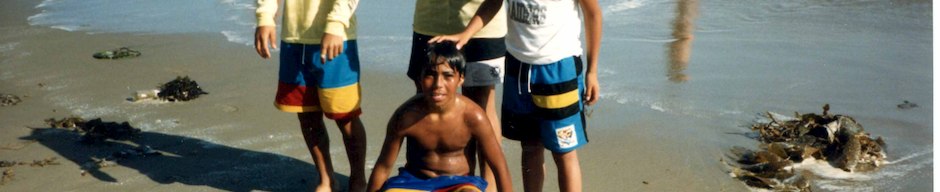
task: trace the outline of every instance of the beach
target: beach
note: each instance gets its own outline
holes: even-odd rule
[[[887,164],[875,171],[854,173],[820,172],[814,185],[813,191],[933,191],[933,86],[931,1],[814,1],[747,3],[720,1],[687,1],[601,0],[605,21],[600,63],[601,101],[588,109],[588,145],[578,150],[585,191],[745,191],[754,190],[727,173],[728,150],[735,146],[758,148],[749,128],[763,113],[821,113],[823,104],[832,105],[832,113],[852,116],[874,137],[883,137],[887,143]],[[82,9],[98,2],[13,0],[0,3],[0,93],[20,96],[22,103],[0,107],[0,160],[22,162],[55,158],[56,164],[40,166],[20,165],[2,168],[16,174],[0,185],[0,191],[300,191],[313,189],[319,177],[301,136],[296,115],[279,111],[272,105],[277,82],[277,59],[261,59],[250,45],[253,28],[253,1],[230,0],[193,3],[194,9],[170,9],[180,1],[146,4],[147,8],[131,7],[139,1]],[[378,156],[387,123],[394,109],[415,91],[405,74],[410,46],[412,1],[400,2],[363,2],[357,11],[362,72],[362,119],[367,131],[367,174]],[[81,144],[79,133],[49,128],[44,119],[74,117],[127,123],[142,130],[139,138],[94,145]],[[152,89],[179,76],[189,76],[209,94],[187,102],[127,101],[134,91]],[[164,155],[126,158],[113,166],[91,170],[82,167],[93,159],[141,146],[148,146]],[[350,169],[336,124],[327,121],[336,176],[344,182]],[[504,139],[503,148],[516,191],[522,189],[519,142]],[[93,59],[92,53],[129,46],[143,53],[139,57],[110,60]],[[551,157],[546,155],[545,191],[557,191],[557,179]],[[131,14],[124,21],[98,11],[111,8],[118,14]],[[202,10],[189,21],[177,14],[195,10]],[[917,107],[906,109],[896,107],[904,101],[916,102]],[[149,13],[147,9],[168,10],[168,14]],[[396,165],[404,165],[403,154]]]

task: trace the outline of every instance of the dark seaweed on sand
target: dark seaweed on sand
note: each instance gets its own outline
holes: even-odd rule
[[[871,171],[882,165],[886,156],[884,151],[885,143],[881,137],[872,138],[859,123],[849,116],[829,114],[829,105],[825,104],[822,115],[816,114],[795,114],[795,119],[787,120],[776,119],[773,114],[767,113],[766,116],[771,122],[753,124],[751,129],[759,134],[756,139],[761,142],[758,150],[752,150],[741,147],[735,147],[731,149],[731,155],[732,162],[725,162],[732,166],[731,175],[752,187],[762,188],[783,191],[811,191],[812,173],[789,170],[785,168],[809,158],[820,160],[824,160],[834,167],[839,168],[847,172],[866,171]]]
[[[198,84],[198,83],[190,79],[188,76],[184,77],[178,77],[177,78],[160,86],[160,91],[158,94],[158,98],[174,102],[177,101],[188,101],[196,98],[203,94],[209,94],[202,90]]]
[[[83,119],[76,117],[71,117],[60,120],[56,120],[52,118],[46,120],[47,123],[54,128],[65,128],[82,133],[81,142],[88,144],[100,143],[108,139],[115,140],[128,140],[137,137],[141,131],[140,129],[130,126],[128,122],[117,123],[115,122],[105,122],[98,118],[88,121],[84,121]]]
[[[20,102],[22,101],[19,97],[15,95],[5,94],[0,94],[0,106],[10,106],[15,105]]]

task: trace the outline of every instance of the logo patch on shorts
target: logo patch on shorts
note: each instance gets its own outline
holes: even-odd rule
[[[568,148],[573,147],[578,145],[578,143],[574,125],[569,125],[561,128],[555,129],[556,135],[558,142],[560,148]]]

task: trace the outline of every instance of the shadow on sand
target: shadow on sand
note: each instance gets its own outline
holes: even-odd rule
[[[141,132],[139,137],[125,141],[109,140],[94,144],[83,144],[79,133],[63,129],[49,128],[36,128],[27,136],[19,138],[25,140],[33,140],[55,151],[65,158],[79,165],[87,165],[94,164],[92,158],[104,158],[118,152],[136,148],[140,146],[149,146],[164,155],[146,156],[133,156],[117,160],[115,165],[134,169],[154,181],[165,184],[177,182],[188,185],[203,185],[226,191],[310,191],[319,182],[319,177],[313,164],[287,156],[272,153],[255,151],[230,147],[195,138],[152,132]],[[106,182],[118,182],[125,178],[115,177],[107,172],[110,167],[82,166],[89,175]],[[346,183],[348,175],[335,175],[340,183]]]

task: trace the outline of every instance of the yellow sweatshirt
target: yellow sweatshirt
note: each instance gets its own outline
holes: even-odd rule
[[[290,43],[313,44],[320,44],[324,33],[327,33],[344,37],[344,40],[352,40],[356,38],[356,20],[354,15],[354,11],[358,5],[358,0],[279,0],[284,1],[282,19],[281,40]],[[275,17],[278,11],[278,0],[257,0],[258,7],[256,11],[258,26],[276,26]]]
[[[465,29],[467,25],[483,2],[483,0],[416,0],[415,13],[413,23],[413,30],[420,34],[432,36],[453,34],[461,32]],[[474,38],[499,38],[505,36],[507,29],[505,10],[501,7],[499,11],[489,23],[472,36]]]

